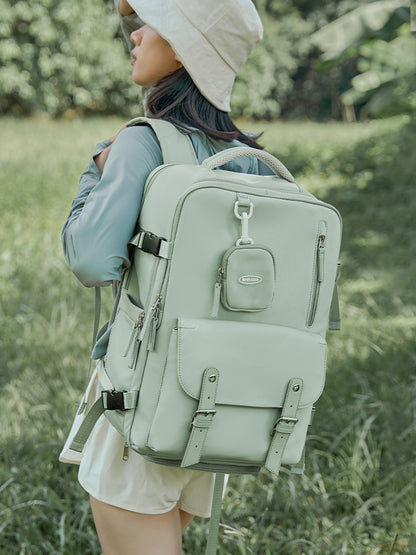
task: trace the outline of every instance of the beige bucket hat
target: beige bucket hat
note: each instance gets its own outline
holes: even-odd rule
[[[172,47],[203,96],[221,111],[230,111],[230,94],[237,73],[248,57],[257,42],[262,39],[263,27],[255,7],[251,0],[127,0],[140,19],[157,31]]]

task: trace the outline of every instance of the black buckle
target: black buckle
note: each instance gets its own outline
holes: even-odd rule
[[[144,251],[152,254],[158,256],[162,239],[152,233],[148,232],[144,232],[143,239],[140,249]]]
[[[105,410],[119,410],[123,411],[127,410],[124,405],[124,396],[122,391],[108,390],[102,391],[102,395],[103,405]]]

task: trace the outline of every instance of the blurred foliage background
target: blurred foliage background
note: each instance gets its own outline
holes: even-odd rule
[[[321,3],[316,0],[255,0],[265,28],[265,38],[257,47],[238,77],[232,100],[234,117],[244,116],[257,119],[294,118],[354,120],[403,113],[413,113],[416,105],[416,37],[410,33],[408,0],[339,0]],[[70,117],[93,114],[115,114],[127,117],[140,113],[141,106],[138,87],[131,83],[127,50],[122,39],[112,0],[0,0],[0,114],[24,116],[45,112],[54,117]]]
[[[308,441],[307,475],[274,479],[267,475],[231,479],[224,505],[220,553],[226,555],[260,553],[267,555],[412,555],[416,553],[415,425],[416,421],[416,291],[414,284],[416,261],[414,176],[416,133],[416,35],[410,31],[408,0],[332,0],[256,0],[266,33],[237,79],[232,103],[240,128],[263,133],[262,140],[267,149],[284,161],[304,187],[341,210],[344,226],[340,291],[343,333],[329,335],[328,381]],[[27,555],[95,553],[100,552],[86,493],[76,485],[76,468],[60,465],[57,459],[86,380],[93,309],[91,292],[77,284],[64,262],[59,235],[87,155],[98,137],[112,136],[130,116],[141,114],[139,88],[131,83],[129,59],[111,0],[0,0],[0,253],[0,422],[0,553]],[[184,554],[202,553],[207,523],[195,522],[185,536]],[[111,291],[107,291],[103,308],[111,310]],[[326,122],[285,121],[312,119]]]

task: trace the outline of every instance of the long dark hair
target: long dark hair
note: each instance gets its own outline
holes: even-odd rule
[[[182,67],[163,78],[153,87],[149,90],[146,100],[146,107],[150,117],[169,121],[186,132],[190,132],[190,128],[197,128],[213,139],[228,141],[237,140],[251,147],[259,149],[264,149],[257,141],[260,135],[250,135],[243,132],[236,127],[227,112],[221,111],[211,104],[200,92],[185,69]]]

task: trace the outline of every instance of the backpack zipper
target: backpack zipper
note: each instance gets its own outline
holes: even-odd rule
[[[155,346],[156,336],[161,306],[162,295],[158,294],[153,305],[151,310],[152,316],[150,323],[151,328],[150,329],[149,340],[147,348],[149,351],[153,351]]]
[[[125,352],[124,356],[127,356],[133,345],[133,349],[129,358],[128,366],[131,370],[134,367],[137,360],[141,342],[140,337],[140,333],[142,329],[145,316],[145,314],[143,311],[139,316],[133,327],[129,342]]]
[[[127,461],[129,457],[129,447],[127,443],[127,442],[124,443],[122,459],[123,461]]]
[[[326,227],[325,222],[321,221],[319,227],[319,232],[316,249],[315,267],[313,284],[313,288],[307,320],[307,326],[310,327],[314,323],[320,294],[321,285],[324,280],[324,265],[325,259],[326,237]]]
[[[224,268],[220,267],[217,272],[217,276],[214,288],[213,306],[212,308],[211,317],[216,318],[218,315],[222,282],[224,275]]]
[[[147,350],[154,350],[156,335],[159,319],[161,307],[162,294],[160,293],[156,295],[155,300],[152,305],[150,311],[147,315],[143,322],[138,334],[137,338],[140,345],[144,339],[146,333],[150,326],[149,338],[147,346]]]

